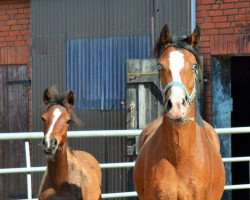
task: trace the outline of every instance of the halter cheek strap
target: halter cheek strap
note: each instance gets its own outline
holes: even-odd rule
[[[187,103],[190,104],[191,104],[192,101],[194,101],[196,94],[196,89],[194,85],[194,88],[191,94],[190,95],[187,89],[183,83],[177,81],[173,81],[169,83],[162,89],[162,95],[164,95],[170,87],[174,86],[178,86],[182,88],[184,91],[186,95],[187,99]]]

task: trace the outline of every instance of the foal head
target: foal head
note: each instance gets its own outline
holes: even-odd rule
[[[61,148],[66,142],[67,138],[67,133],[68,127],[71,121],[74,116],[72,112],[73,107],[75,99],[73,91],[68,92],[66,95],[59,95],[57,91],[52,88],[51,90],[47,89],[44,92],[43,96],[43,100],[45,107],[45,111],[41,117],[43,121],[43,126],[44,138],[42,144],[44,153],[52,156],[56,154],[57,150]]]
[[[190,105],[194,99],[196,94],[196,83],[199,63],[199,54],[195,48],[198,43],[200,38],[200,30],[198,26],[195,29],[193,33],[189,36],[185,38],[180,38],[172,37],[167,25],[165,25],[161,31],[160,37],[157,42],[154,48],[154,52],[158,59],[158,65],[160,73],[160,79],[162,87],[162,91],[164,102],[164,110],[168,117],[173,120],[184,120],[187,116],[189,109]]]

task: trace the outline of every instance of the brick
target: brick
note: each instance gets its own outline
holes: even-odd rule
[[[230,27],[231,23],[230,25],[230,22],[223,22],[221,23],[216,23],[215,27],[218,28],[226,28]]]
[[[235,16],[228,16],[228,21],[235,21]]]
[[[200,48],[200,50],[203,54],[207,54],[205,53],[209,54],[210,52],[210,48],[206,47],[202,48]]]
[[[3,36],[8,36],[8,32],[7,31],[3,31],[1,32],[0,30],[0,37]]]
[[[201,30],[202,29],[206,29],[215,28],[215,23],[204,23],[200,25]]]
[[[227,10],[224,10],[223,13],[225,15],[235,15],[239,13],[239,10],[237,9],[231,9]]]
[[[201,0],[201,4],[214,4],[215,2],[215,0]]]
[[[30,18],[30,15],[26,13],[21,13],[23,14],[15,14],[15,17],[19,19],[25,19]]]
[[[23,36],[19,35],[16,37],[16,40],[21,41],[19,40],[23,40]]]
[[[247,8],[240,8],[238,13],[241,15],[243,15],[247,14]],[[250,15],[250,10],[249,13]]]
[[[231,27],[241,27],[242,28],[247,26],[247,22],[245,21],[238,21],[234,22],[231,22]]]
[[[213,17],[205,17],[205,21],[206,23],[210,23],[213,22]]]
[[[220,9],[230,9],[235,8],[235,3],[222,3],[224,4],[220,4]]]
[[[23,8],[27,6],[23,3],[18,3],[20,4],[15,4],[15,8]]]
[[[196,8],[197,11],[210,11],[212,9],[212,5],[197,5]]]
[[[240,0],[224,0],[224,4],[225,3],[238,2]]]
[[[10,19],[10,16],[8,15],[0,15],[0,20],[5,21]]]
[[[209,16],[219,16],[223,15],[223,11],[221,10],[212,10],[214,11],[209,11]]]
[[[0,10],[0,15],[6,15],[6,10]]]
[[[235,21],[249,20],[250,20],[250,15],[236,15],[235,17]]]
[[[199,24],[206,22],[205,21],[204,17],[197,17],[196,19],[196,23]]]
[[[11,25],[11,30],[20,30],[22,26],[20,25],[13,25],[12,27]]]
[[[208,11],[197,11],[196,15],[199,17],[204,17],[208,16]]]
[[[23,35],[30,35],[30,30],[20,30],[20,34]]]
[[[19,12],[15,9],[10,9],[12,10],[7,10],[7,14],[15,14]]]
[[[9,20],[5,23],[8,25],[16,25],[17,24],[17,20]]]
[[[15,41],[14,44],[16,46],[23,46],[27,45],[27,42],[25,41]]]
[[[216,4],[212,5],[212,10],[218,10],[219,8],[219,4]]]
[[[9,31],[10,30],[10,26],[0,26],[0,32],[3,31]]]
[[[225,29],[220,29],[219,32],[219,34],[230,34],[234,33],[234,29],[232,28],[223,28]]]
[[[16,41],[16,36],[9,36],[5,38],[5,41]]]
[[[200,48],[209,47],[210,47],[210,42],[201,42],[199,45]]]
[[[19,35],[21,33],[18,31],[9,31],[9,35],[13,36],[14,35]]]
[[[248,1],[244,2],[241,2],[235,3],[235,8],[249,8],[250,6],[250,2]]]
[[[220,16],[216,17],[213,17],[213,22],[223,22],[227,21],[227,16]]]
[[[28,24],[29,23],[29,19],[19,19],[18,22],[18,24]]]

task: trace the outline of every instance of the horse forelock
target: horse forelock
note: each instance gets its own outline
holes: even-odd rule
[[[42,105],[44,105],[43,111],[44,109],[44,112],[47,112],[51,106],[58,105],[59,105],[65,108],[68,113],[70,113],[71,119],[76,125],[80,125],[82,124],[81,120],[77,117],[73,111],[73,106],[70,105],[67,100],[67,93],[63,94],[59,94],[55,88],[51,88],[53,89],[50,89],[50,92],[52,99],[46,102],[47,103]]]

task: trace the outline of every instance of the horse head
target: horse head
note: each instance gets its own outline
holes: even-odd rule
[[[180,38],[172,36],[166,24],[162,29],[159,37],[154,48],[154,52],[158,59],[158,66],[160,73],[160,80],[162,87],[162,92],[164,103],[164,111],[171,120],[184,120],[187,116],[190,106],[196,95],[196,85],[198,70],[200,64],[198,51],[196,49],[200,39],[200,30],[197,25],[195,29],[191,35],[187,37]]]
[[[52,156],[56,154],[57,150],[61,149],[62,146],[66,143],[67,139],[67,133],[68,127],[71,121],[72,121],[73,115],[72,111],[75,99],[74,92],[70,91],[65,95],[59,95],[56,90],[52,89],[53,90],[45,89],[43,96],[43,102],[45,106],[45,111],[41,117],[43,121],[43,126],[44,138],[42,142],[43,150],[45,154]]]

